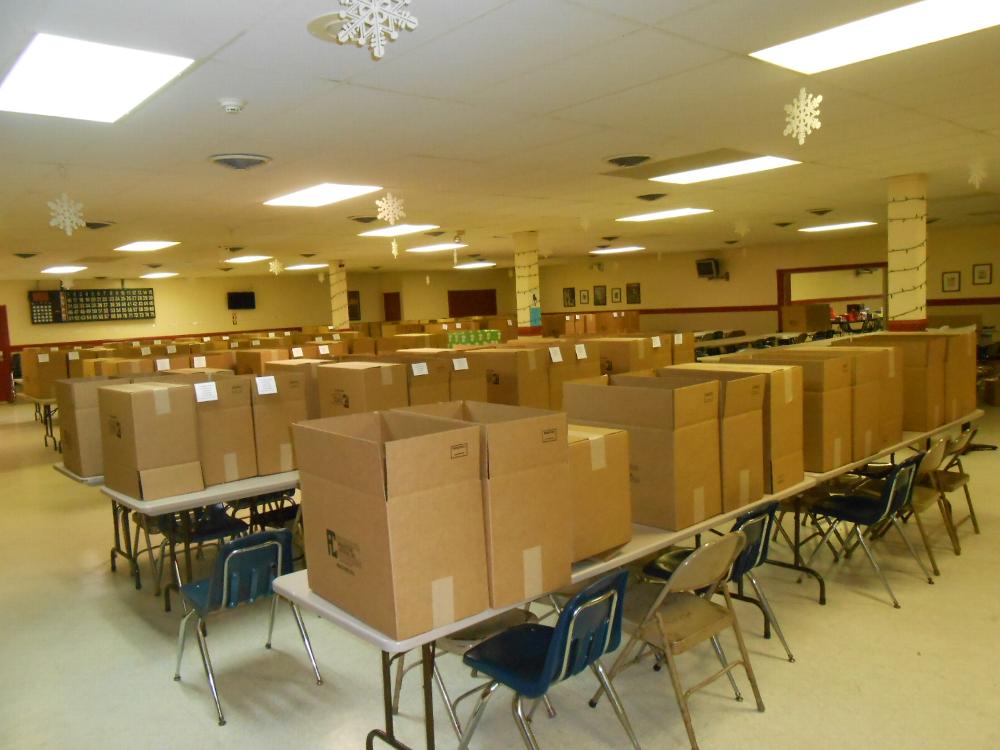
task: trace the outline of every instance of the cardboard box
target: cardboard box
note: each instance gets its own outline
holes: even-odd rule
[[[55,390],[59,416],[60,442],[63,464],[72,472],[82,477],[103,476],[103,462],[100,421],[97,392],[99,387],[127,383],[126,380],[91,377],[55,381]]]
[[[292,349],[292,353],[294,358],[296,348],[300,349],[303,357],[315,359],[330,357],[339,357],[348,355],[350,352],[350,347],[348,341],[344,340],[340,341],[331,341],[303,343]]]
[[[803,424],[803,396],[802,369],[796,366],[782,365],[710,363],[687,363],[671,366],[670,371],[685,370],[697,372],[710,372],[721,381],[741,378],[748,374],[760,374],[766,378],[767,386],[764,393],[763,414],[764,442],[763,447],[765,491],[772,494],[783,491],[804,481]]]
[[[693,363],[696,361],[695,352],[695,338],[693,332],[669,332],[660,335],[664,344],[669,343],[671,347],[672,359],[672,364],[680,364]]]
[[[248,376],[232,376],[213,381],[204,381],[194,386],[198,435],[199,455],[205,486],[211,486],[257,476],[256,448],[254,438],[254,423],[251,402],[251,382]]]
[[[360,412],[379,411],[406,406],[408,399],[406,376],[403,365],[392,363],[351,361],[336,363],[325,363],[317,368],[320,413],[322,417],[338,416]]]
[[[289,373],[301,375],[304,379],[306,390],[306,398],[307,414],[309,419],[315,419],[320,417],[320,406],[318,376],[318,366],[331,363],[329,360],[304,358],[292,360],[271,360],[264,363],[265,374]]]
[[[990,378],[985,380],[983,384],[984,390],[984,400],[986,404],[993,406],[1000,406],[1000,379],[996,378]]]
[[[359,354],[376,355],[376,339],[367,337],[358,337],[348,341],[351,354]]]
[[[155,372],[155,363],[153,359],[149,358],[141,358],[137,359],[119,359],[114,362],[114,372],[108,372],[109,368],[104,368],[103,374],[111,376],[126,377],[138,375],[153,375]]]
[[[414,405],[435,403],[450,400],[450,376],[451,364],[443,359],[411,353],[415,350],[399,350],[392,354],[379,356],[380,361],[393,362],[403,365],[406,377],[409,404]]]
[[[392,639],[404,639],[482,612],[488,605],[479,434],[475,426],[403,413],[366,413],[306,422],[294,426],[295,447],[301,463],[302,505],[310,589]]]
[[[164,370],[160,371],[159,375],[170,378],[176,382],[189,382],[193,383],[220,380],[218,379],[234,377],[233,371],[229,369],[211,368],[205,367],[203,368],[183,368]]]
[[[653,361],[650,356],[651,348],[651,340],[643,337],[625,337],[611,338],[588,338],[588,343],[596,346],[601,364],[601,372],[605,374],[621,374],[638,370],[649,369],[653,368]]]
[[[157,373],[163,373],[172,370],[179,370],[191,368],[191,357],[189,354],[175,355],[153,355],[149,358],[153,363],[153,371]]]
[[[236,374],[242,374],[263,375],[265,371],[265,362],[279,360],[287,360],[289,356],[289,350],[282,348],[253,348],[248,350],[238,349],[235,353],[236,357],[235,362]]]
[[[34,398],[45,399],[55,398],[55,382],[68,377],[68,356],[67,352],[37,347],[32,347],[21,350],[22,385],[23,393]]]
[[[476,402],[451,402],[413,407],[405,411],[473,423],[481,429],[487,562],[489,572],[490,606],[498,608],[517,604],[569,585],[572,551],[572,527],[570,521],[570,493],[566,415],[555,412]]]
[[[819,303],[815,304],[799,304],[782,306],[781,310],[782,332],[812,332],[828,330],[831,326],[830,319],[830,306],[826,303]]]
[[[470,364],[485,371],[487,386],[487,400],[492,403],[543,409],[549,408],[548,356],[534,348],[495,349],[471,350],[465,352]]]
[[[572,561],[577,562],[626,544],[632,537],[628,436],[624,430],[569,424],[568,429],[570,476],[571,518],[573,530],[573,544]]]
[[[231,350],[205,352],[203,356],[204,360],[204,364],[199,364],[198,355],[192,356],[192,366],[198,367],[201,366],[220,369],[229,369],[235,372],[236,366],[236,352]]]
[[[763,404],[767,385],[765,375],[744,373],[739,377],[720,379],[716,373],[693,370],[662,368],[655,373],[662,380],[677,385],[688,383],[718,381],[720,386],[719,401],[722,508],[723,512],[736,510],[760,499],[764,493],[764,445]]]
[[[440,359],[446,362],[449,373],[449,398],[445,400],[458,401],[466,400],[484,402],[488,400],[486,374],[485,370],[481,363],[476,360],[471,361],[464,353],[452,349],[436,348],[418,348],[414,349],[399,350],[396,354]]]
[[[308,419],[306,377],[302,374],[282,373],[271,375],[251,377],[251,402],[253,414],[255,447],[258,474],[262,476],[290,471],[296,467],[291,434],[291,424]]]
[[[191,386],[146,382],[99,387],[98,394],[105,484],[112,489],[134,498],[150,500],[198,491],[204,488],[197,441],[194,391]]]
[[[629,434],[633,522],[671,530],[683,529],[721,512],[720,446],[718,407],[719,382],[702,383],[676,388],[657,386],[656,379],[629,378],[633,381],[647,380],[653,384],[640,387],[616,385],[617,376],[611,376],[609,386],[567,383],[564,389],[564,406],[572,423],[625,429]]]
[[[601,374],[601,365],[597,345],[589,341],[564,342],[556,345],[546,345],[549,358],[549,405],[552,410],[561,410],[563,406],[563,387],[565,383],[585,378],[596,377]]]
[[[445,332],[429,333],[399,333],[389,336],[383,332],[383,338],[378,339],[376,343],[376,349],[379,354],[392,353],[400,349],[404,349],[424,347],[442,348],[448,346],[448,336]]]

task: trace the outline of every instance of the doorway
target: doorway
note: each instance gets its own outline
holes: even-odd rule
[[[496,289],[479,289],[475,290],[448,290],[448,317],[455,318],[478,316],[495,316],[497,312],[497,302]]]
[[[881,262],[782,269],[777,270],[779,330],[782,330],[781,308],[786,305],[827,303],[838,316],[847,313],[851,307],[859,306],[867,309],[885,311],[887,300],[887,262]]]
[[[14,400],[11,353],[6,306],[0,304],[0,402],[10,401]]]
[[[383,309],[384,313],[383,317],[386,322],[397,322],[402,320],[401,309],[401,296],[400,292],[383,292]]]

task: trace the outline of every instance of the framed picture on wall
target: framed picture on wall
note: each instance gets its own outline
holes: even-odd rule
[[[942,280],[941,284],[943,292],[959,292],[961,288],[961,271],[949,271],[942,273]]]
[[[611,295],[611,300],[612,304],[621,304],[622,300],[622,288],[612,288]]]
[[[588,305],[590,302],[589,294],[589,290],[585,289],[581,289],[579,292],[579,303],[582,305]]]
[[[990,262],[985,264],[974,264],[972,268],[972,283],[975,285],[988,285],[992,283],[992,265]]]
[[[606,285],[595,285],[593,288],[593,304],[596,306],[607,306],[607,289]]]
[[[563,288],[563,307],[576,307],[576,295],[575,288],[570,287],[568,288]]]
[[[634,283],[627,283],[625,288],[626,292],[626,304],[641,304],[641,287],[640,283],[636,282]]]
[[[355,290],[348,290],[348,308],[349,320],[354,321],[361,321],[361,309],[360,292]]]

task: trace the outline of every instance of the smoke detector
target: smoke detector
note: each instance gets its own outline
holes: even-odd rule
[[[225,113],[230,114],[238,114],[244,109],[246,102],[238,98],[232,97],[227,97],[219,99],[219,103]]]
[[[267,164],[271,161],[270,157],[257,154],[233,153],[219,154],[210,156],[209,160],[217,165],[238,171],[243,171]]]

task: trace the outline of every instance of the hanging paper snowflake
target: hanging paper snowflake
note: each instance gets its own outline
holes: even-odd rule
[[[270,261],[269,266],[269,272],[277,276],[284,270],[284,267],[280,260],[275,259]]]
[[[341,44],[353,42],[360,47],[368,46],[374,59],[378,60],[384,55],[386,42],[397,40],[400,30],[414,30],[418,24],[417,18],[408,11],[409,0],[339,0],[344,10],[338,11],[343,23],[336,40]]]
[[[745,221],[741,220],[734,223],[734,233],[741,238],[742,238],[749,234],[751,229],[749,223]]]
[[[385,221],[392,225],[406,217],[404,206],[404,201],[391,193],[387,193],[384,198],[378,199],[375,202],[378,210],[377,217],[380,220]]]
[[[399,254],[398,241],[394,238],[391,244],[391,249],[392,255],[394,259],[398,259]]]
[[[808,94],[805,88],[801,88],[799,94],[793,102],[784,106],[786,117],[786,125],[783,135],[790,135],[798,140],[799,145],[803,145],[808,135],[821,128],[820,113],[819,106],[823,100],[823,96]]]
[[[984,163],[980,162],[976,162],[971,165],[969,174],[968,183],[977,190],[981,189],[982,183],[987,179],[987,171]]]
[[[71,236],[74,230],[86,226],[82,211],[84,206],[80,203],[72,200],[64,192],[60,197],[47,203],[51,213],[49,225],[63,230],[67,236]]]

